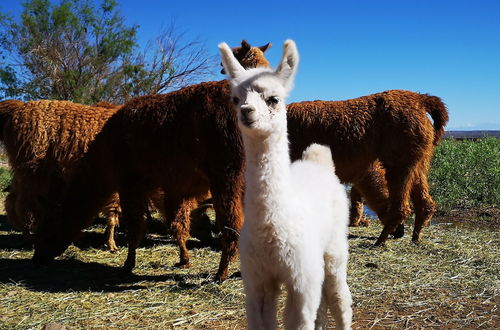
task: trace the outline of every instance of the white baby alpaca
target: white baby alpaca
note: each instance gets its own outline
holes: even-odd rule
[[[331,154],[328,147],[313,144],[305,151],[302,160],[291,164],[288,146],[285,98],[291,89],[298,62],[298,54],[294,41],[288,40],[285,44],[281,62],[276,71],[266,68],[244,69],[235,58],[230,48],[224,43],[219,45],[225,70],[231,77],[231,88],[245,149],[246,159],[244,211],[245,219],[240,238],[240,252],[241,268],[246,298],[246,310],[249,329],[275,329],[277,325],[276,306],[281,284],[285,285],[288,294],[284,319],[286,329],[320,329],[326,327],[327,309],[331,310],[338,328],[350,329],[352,316],[351,296],[346,280],[346,272],[348,257],[347,228],[348,218],[348,203],[345,191],[335,174]]]

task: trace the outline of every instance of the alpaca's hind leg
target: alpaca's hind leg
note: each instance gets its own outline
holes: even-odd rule
[[[118,251],[118,248],[115,241],[115,235],[116,229],[119,225],[119,217],[118,212],[114,211],[116,210],[112,210],[108,212],[107,211],[106,218],[107,224],[105,232],[106,242],[106,243],[108,247],[111,252],[115,252]]]
[[[347,258],[340,260],[327,257],[325,260],[325,278],[323,286],[323,291],[336,323],[336,329],[350,329],[352,321],[352,297],[347,282]]]
[[[396,168],[386,168],[386,177],[389,194],[389,202],[386,219],[383,229],[374,246],[384,245],[389,235],[395,231],[404,222],[411,212],[409,202],[410,189],[412,185],[412,181],[415,170],[414,166],[406,165],[408,166],[400,166]]]
[[[246,304],[245,303],[246,310],[248,329],[252,330],[269,329],[276,329],[277,325],[277,298],[279,294],[279,286],[272,280],[263,281],[260,279],[246,277],[244,277],[245,298]]]
[[[376,161],[367,168],[364,176],[356,182],[353,186],[365,199],[366,203],[377,215],[382,224],[386,224],[387,220],[389,201],[389,193],[385,176],[385,170],[380,163],[381,162]],[[393,234],[395,238],[400,238],[404,236],[404,223],[400,223],[392,234]]]
[[[121,215],[121,210],[119,197],[117,193],[114,193],[110,198],[107,204],[102,208],[102,212],[106,219],[106,229],[104,234],[106,239],[106,244],[110,251],[114,252],[118,251],[115,240],[116,229],[119,225],[119,219]]]
[[[313,268],[309,268],[307,274],[303,273],[301,275],[300,283],[290,284],[287,285],[287,298],[284,316],[285,329],[313,329],[315,325],[315,322],[320,305],[322,297],[323,270],[318,267]]]
[[[411,193],[412,199],[414,205],[415,213],[415,221],[413,234],[412,241],[418,242],[417,241],[421,240],[421,232],[422,228],[428,226],[432,217],[436,211],[435,204],[429,192],[429,187],[427,179],[427,171],[420,171],[418,177],[416,177],[413,185]]]
[[[327,328],[328,318],[328,303],[325,290],[325,286],[323,286],[322,294],[321,299],[320,305],[317,312],[315,323],[315,329],[318,330],[322,330]]]
[[[353,185],[350,192],[350,213],[349,211],[350,219],[349,226],[354,227],[358,227],[362,224],[369,226],[369,221],[363,218],[363,204],[361,195]]]
[[[180,261],[174,265],[177,267],[184,268],[189,268],[190,265],[189,260],[189,254],[186,243],[190,235],[190,223],[191,225],[190,214],[191,210],[196,206],[196,199],[194,198],[177,199],[173,198],[165,198],[165,203],[164,207],[165,211],[165,217],[168,219],[172,219],[170,229],[178,244],[180,251]]]
[[[134,193],[126,191],[120,191],[120,197],[122,209],[122,220],[127,231],[128,247],[128,254],[123,269],[126,272],[131,272],[135,266],[136,260],[136,250],[144,237],[146,230],[145,215],[147,208],[148,196],[139,192]]]

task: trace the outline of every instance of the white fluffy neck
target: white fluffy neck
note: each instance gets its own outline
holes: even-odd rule
[[[290,161],[287,135],[286,131],[280,133],[276,132],[265,138],[254,138],[243,135],[246,158],[246,168],[245,177],[246,181],[245,200],[245,209],[252,213],[245,221],[258,222],[265,222],[271,209],[275,212],[276,205],[282,203],[283,198],[287,198],[287,194],[291,191],[290,186],[291,186]]]

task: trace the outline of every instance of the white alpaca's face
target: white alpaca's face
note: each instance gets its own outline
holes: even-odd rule
[[[238,114],[238,120],[240,129],[246,134],[264,137],[286,125],[286,107],[285,103],[286,91],[281,80],[272,70],[266,69],[254,69],[248,71],[231,81],[232,99]]]
[[[239,126],[244,134],[249,134],[253,136],[266,136],[275,131],[286,130],[286,111],[285,98],[292,88],[293,80],[298,64],[299,56],[294,42],[288,39],[285,43],[281,61],[276,71],[268,68],[257,68],[245,70],[234,56],[232,51],[227,44],[221,43],[219,47],[221,54],[222,62],[227,73],[231,78],[231,86],[233,102],[238,113]]]

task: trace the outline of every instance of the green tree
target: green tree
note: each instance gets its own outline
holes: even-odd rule
[[[204,53],[201,41],[187,42],[189,53],[177,51],[185,48],[176,37],[175,29],[171,29],[157,37],[156,47],[149,48],[153,55],[148,57],[138,47],[136,37],[138,26],[127,26],[119,12],[116,0],[103,0],[99,2],[87,0],[61,0],[57,5],[48,0],[29,0],[23,3],[24,9],[18,22],[8,15],[0,16],[1,31],[0,38],[1,49],[0,76],[0,98],[12,97],[26,100],[35,99],[62,99],[87,104],[91,104],[104,100],[116,103],[122,103],[132,96],[163,92],[178,86],[178,82],[191,81],[191,77],[201,77],[209,72],[213,61]],[[182,58],[194,53],[200,54],[186,68],[177,63],[183,63]]]

